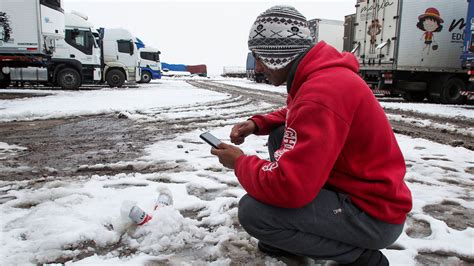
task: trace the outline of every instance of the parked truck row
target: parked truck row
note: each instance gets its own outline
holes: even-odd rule
[[[161,69],[158,50],[153,48],[144,46],[138,49],[134,36],[127,30],[119,28],[102,28],[96,29],[88,20],[87,16],[78,12],[64,13],[62,0],[1,0],[0,5],[0,88],[5,88],[13,82],[41,84],[49,86],[59,86],[64,89],[77,89],[84,84],[97,84],[106,83],[112,87],[121,87],[126,82],[148,82],[153,78],[161,78]]]
[[[427,98],[432,102],[439,102],[447,104],[456,104],[463,103],[466,99],[465,92],[470,85],[466,69],[463,69],[460,59],[463,49],[468,55],[470,47],[462,48],[464,43],[466,23],[473,23],[465,18],[468,5],[467,0],[454,0],[450,1],[436,0],[429,1],[407,0],[357,0],[356,7],[356,14],[346,17],[346,29],[345,38],[352,41],[352,51],[359,60],[362,78],[372,87],[374,93],[388,95],[402,95],[407,101],[420,102]],[[471,71],[469,56],[465,56],[465,66]]]

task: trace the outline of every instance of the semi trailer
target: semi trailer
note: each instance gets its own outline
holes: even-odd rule
[[[355,36],[352,51],[359,60],[361,75],[374,91],[385,95],[401,94],[406,100],[416,102],[422,101],[426,98],[432,102],[439,102],[449,104],[458,104],[464,102],[465,98],[460,92],[464,90],[468,80],[466,72],[461,67],[459,60],[463,47],[464,30],[466,23],[466,16],[467,4],[466,0],[454,0],[450,1],[438,0],[427,1],[411,0],[357,0],[356,10]]]
[[[65,19],[63,8],[63,4],[61,0],[2,0],[0,3],[0,88],[4,88],[9,86],[11,82],[36,82],[46,84],[54,84],[64,78],[65,73],[60,71],[58,64],[51,59],[56,48],[56,44],[57,40],[64,39]]]
[[[356,14],[345,15],[344,26],[343,49],[343,51],[349,52],[352,50],[355,36],[355,28]]]
[[[344,35],[344,23],[343,21],[324,19],[312,19],[308,21],[310,33],[314,43],[318,43],[320,41],[324,41],[334,47],[339,51],[343,51]]]

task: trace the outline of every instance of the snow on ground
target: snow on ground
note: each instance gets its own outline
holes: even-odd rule
[[[47,180],[42,186],[30,181],[12,182],[0,181],[0,224],[1,228],[0,247],[0,265],[11,265],[56,262],[65,262],[69,265],[89,265],[108,264],[141,265],[149,263],[164,264],[206,264],[212,262],[217,265],[227,265],[231,263],[276,264],[277,260],[263,256],[256,250],[256,240],[241,230],[237,218],[238,200],[245,194],[233,172],[224,168],[210,152],[210,146],[199,139],[199,134],[207,129],[203,128],[182,134],[174,139],[152,143],[147,147],[143,156],[131,162],[122,162],[123,165],[139,165],[144,163],[169,164],[171,170],[146,174],[134,173],[111,175],[98,175],[71,180],[67,177],[39,179],[37,183]],[[382,251],[388,256],[392,265],[414,265],[417,253],[450,254],[463,258],[474,260],[473,242],[474,230],[471,222],[463,217],[463,211],[474,208],[472,197],[474,162],[474,152],[468,150],[435,143],[425,140],[396,135],[407,162],[406,181],[413,194],[414,206],[404,231],[393,247]],[[162,105],[185,104],[190,101],[174,92],[182,87],[188,93],[194,93],[193,102],[214,100],[222,96],[189,88],[181,81],[167,81],[160,84],[163,88],[153,86],[136,89],[123,90],[123,95],[129,95],[133,99],[139,99],[144,92],[156,98]],[[127,200],[135,201],[137,205],[153,216],[153,220],[142,226],[135,226],[120,214],[121,204]],[[241,147],[246,153],[268,158],[265,137],[250,136]],[[172,190],[174,205],[153,211],[158,189],[164,186]],[[8,108],[21,119],[55,114],[52,105],[47,113],[40,109],[35,109],[27,113],[14,111],[25,106],[20,104]],[[221,127],[206,128],[224,141],[229,142],[230,125]],[[6,156],[10,153],[21,152],[24,148],[0,142],[0,156]],[[158,102],[145,107],[130,105],[121,109],[132,113],[141,108],[148,120],[147,109],[158,106]],[[190,111],[167,114],[175,119],[188,117]],[[76,109],[61,110],[61,115],[76,115]],[[453,210],[457,211],[450,220],[443,218],[443,214]],[[92,99],[86,93],[97,95],[97,91],[84,92],[83,99]],[[72,95],[59,93],[55,97],[69,99]],[[452,264],[460,264],[455,258]]]
[[[422,128],[432,128],[446,131],[471,137],[474,137],[474,128],[468,127],[470,128],[459,127],[455,125],[447,123],[438,123],[428,119],[424,119],[409,117],[402,115],[386,114],[390,121],[398,121],[408,123],[414,126]]]
[[[400,99],[400,102],[387,102],[381,101],[380,104],[386,109],[391,109],[417,112],[425,114],[443,117],[448,117],[467,118],[471,119],[474,118],[474,109],[472,106],[458,105],[447,105],[424,103],[409,103],[402,100],[404,99]],[[273,85],[265,84],[260,84],[246,79],[232,78],[222,78],[215,80],[220,83],[238,86],[253,89],[263,90],[274,91],[286,94],[286,87],[284,86],[274,87]]]
[[[443,117],[448,117],[465,118],[474,119],[474,109],[472,106],[458,105],[446,105],[426,103],[418,103],[396,102],[381,102],[381,105],[386,109],[391,109],[409,111],[438,116]]]
[[[137,88],[109,88],[91,91],[73,91],[51,90],[46,91],[10,89],[2,90],[2,93],[49,93],[49,96],[8,100],[0,100],[0,122],[16,120],[28,120],[58,118],[69,116],[89,115],[100,114],[123,111],[139,111],[157,107],[162,107],[195,103],[223,99],[225,95],[206,90],[197,89],[183,81],[163,80],[159,80],[147,85],[142,85]]]
[[[286,86],[280,86],[276,87],[276,86],[270,84],[260,83],[246,79],[240,78],[219,78],[221,79],[216,78],[215,81],[220,83],[237,86],[253,89],[268,91],[276,92],[280,93],[287,94],[287,91]]]

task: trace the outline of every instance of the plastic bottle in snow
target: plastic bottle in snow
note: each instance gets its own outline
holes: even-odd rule
[[[158,188],[158,192],[159,194],[157,200],[156,199],[154,210],[155,210],[161,207],[173,205],[173,200],[171,191],[167,188],[165,187],[161,187],[163,188]]]
[[[130,201],[124,201],[121,208],[121,213],[122,217],[127,217],[134,223],[138,225],[142,225],[146,223],[150,220],[152,219],[152,217],[139,207],[137,206],[136,202]]]

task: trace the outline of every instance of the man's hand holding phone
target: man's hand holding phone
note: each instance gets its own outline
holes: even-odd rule
[[[235,169],[235,163],[238,158],[244,154],[242,150],[235,146],[224,143],[221,143],[218,147],[218,149],[214,148],[211,149],[211,153],[219,158],[219,162],[226,167],[231,169]]]
[[[237,159],[242,155],[244,155],[243,151],[237,147],[222,142],[214,136],[208,132],[207,132],[200,135],[200,138],[207,142],[208,144],[212,146],[211,153],[219,158],[219,162],[228,168],[233,169],[235,168],[235,163]]]
[[[251,120],[247,120],[247,121],[239,123],[233,126],[233,127],[231,131],[230,138],[231,142],[237,145],[244,143],[246,137],[255,132],[256,128],[257,128],[255,123]]]

